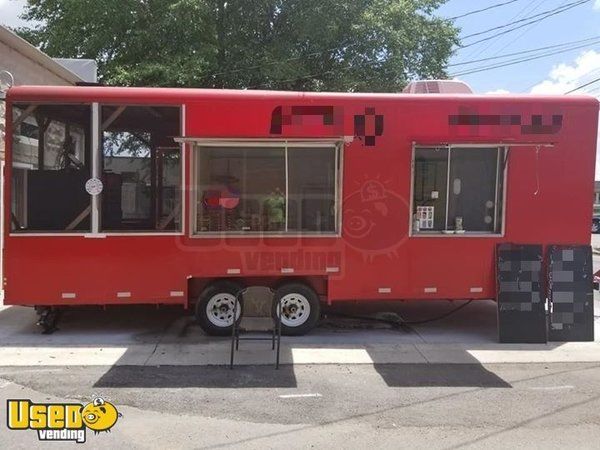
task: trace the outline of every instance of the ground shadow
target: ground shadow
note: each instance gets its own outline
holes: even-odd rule
[[[398,327],[378,321],[364,321],[347,318],[326,319],[321,326],[307,336],[282,337],[281,370],[274,370],[269,343],[243,343],[236,357],[236,366],[232,372],[227,367],[229,360],[229,338],[210,337],[205,335],[192,317],[179,308],[161,308],[142,306],[124,306],[103,311],[98,308],[78,308],[67,311],[58,332],[52,335],[41,335],[39,327],[35,327],[35,313],[29,308],[16,307],[0,310],[0,347],[47,348],[71,347],[97,349],[123,349],[124,353],[117,355],[107,373],[97,380],[97,387],[195,387],[254,388],[297,387],[292,362],[298,363],[297,353],[320,351],[337,356],[336,351],[369,353],[363,360],[370,363],[389,387],[455,386],[496,387],[506,388],[510,385],[486,369],[469,351],[480,348],[489,349],[492,343],[497,350],[512,348],[496,342],[496,310],[494,302],[474,302],[457,313],[438,321],[427,322],[426,319],[446,313],[462,302],[437,302],[391,303],[365,302],[361,305],[345,304],[337,311],[359,315],[372,314],[376,311],[386,311],[420,324]],[[52,361],[58,365],[77,365],[76,360],[64,358]],[[447,356],[442,344],[460,344]],[[551,350],[563,344],[554,342],[544,348]],[[439,352],[446,356],[440,361]],[[328,314],[336,310],[328,307]],[[327,356],[320,362],[327,363]]]
[[[112,366],[93,386],[100,388],[189,388],[193,387],[212,388],[297,388],[297,384],[292,364],[275,369],[271,366],[251,366],[237,367],[232,370],[226,366]]]
[[[511,388],[511,385],[478,363],[472,364],[374,364],[375,369],[389,387],[471,387],[494,388]]]

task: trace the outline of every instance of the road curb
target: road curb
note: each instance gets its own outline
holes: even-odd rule
[[[426,343],[404,344],[340,345],[329,347],[314,345],[296,346],[282,343],[280,363],[289,365],[352,364],[503,364],[522,363],[600,363],[600,342],[570,342],[565,343],[531,344],[448,344]],[[0,347],[0,366],[206,366],[217,366],[229,364],[230,343],[224,340],[207,344],[161,344],[157,346],[148,344],[112,347],[72,346],[47,347],[12,346]],[[256,343],[247,343],[235,355],[235,365],[274,365],[275,354],[270,347]]]

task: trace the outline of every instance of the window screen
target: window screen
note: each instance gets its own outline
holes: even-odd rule
[[[85,184],[91,175],[90,140],[91,112],[89,105],[36,105],[18,104],[13,106],[12,167],[11,192],[11,232],[90,232],[90,224],[91,200],[85,189]]]
[[[485,148],[463,148],[453,147],[420,147],[415,149],[413,199],[413,233],[433,233],[437,232],[452,233],[501,233],[502,227],[503,163],[504,149],[495,147]]]

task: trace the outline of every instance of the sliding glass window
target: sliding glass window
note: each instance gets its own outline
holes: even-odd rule
[[[337,178],[336,157],[336,149],[332,147],[328,148],[296,147],[289,147],[288,152],[288,231],[332,233],[336,232],[336,182]]]
[[[477,147],[443,146],[441,147],[416,147],[414,157],[413,190],[413,209],[412,228],[413,234],[461,234],[465,233],[498,234],[502,232],[502,212],[505,151],[503,147]]]
[[[269,145],[227,146],[196,146],[196,202],[195,233],[282,234],[332,234],[337,232],[337,210],[338,150],[336,145],[308,146],[271,143]]]

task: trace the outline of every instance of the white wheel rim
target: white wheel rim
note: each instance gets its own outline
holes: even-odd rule
[[[206,311],[207,317],[210,323],[218,327],[229,327],[233,325],[233,312],[236,299],[234,295],[227,293],[219,293],[210,298],[211,299],[207,302]],[[236,320],[240,318],[241,311],[240,305],[238,301],[236,312]]]
[[[282,297],[280,301],[282,314],[281,319],[282,324],[288,327],[297,327],[305,323],[309,318],[311,311],[310,303],[306,297],[297,293],[291,293]]]

